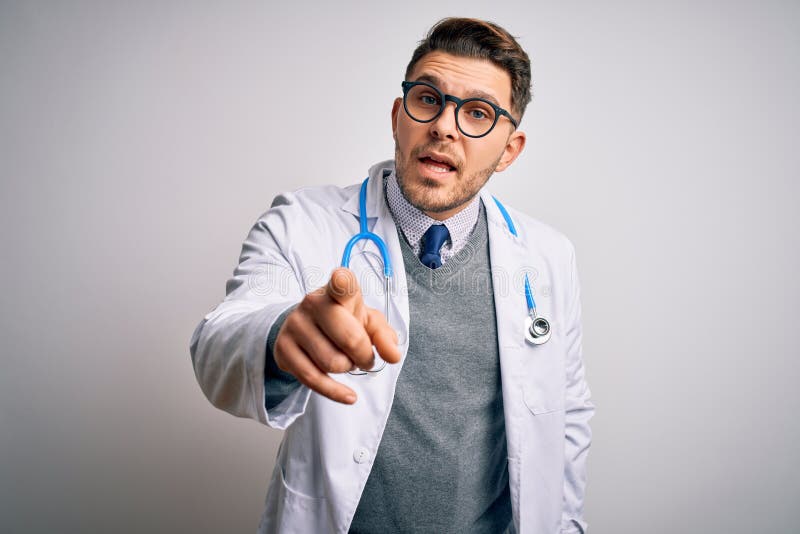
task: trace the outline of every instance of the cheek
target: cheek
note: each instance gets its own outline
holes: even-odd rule
[[[407,153],[413,145],[414,137],[414,129],[410,128],[402,119],[398,121],[394,134],[395,140],[401,152]]]
[[[465,148],[465,157],[470,171],[474,172],[481,171],[493,165],[500,155],[503,148],[495,143],[473,143]],[[481,139],[476,139],[476,141],[481,141]]]

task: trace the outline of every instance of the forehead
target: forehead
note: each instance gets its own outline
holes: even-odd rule
[[[409,77],[409,81],[415,81],[421,78],[437,80],[440,90],[463,98],[475,95],[484,96],[491,96],[502,107],[509,107],[511,103],[511,79],[509,73],[489,60],[458,56],[439,51],[435,51],[427,54],[418,61]]]

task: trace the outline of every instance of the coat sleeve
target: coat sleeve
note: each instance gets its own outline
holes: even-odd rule
[[[309,397],[309,390],[304,386],[295,389],[281,402],[268,411],[265,406],[265,357],[270,329],[281,314],[303,298],[302,275],[291,261],[290,240],[287,234],[290,220],[304,220],[299,215],[295,195],[287,194],[277,196],[269,211],[262,215],[252,228],[243,244],[238,266],[226,285],[226,298],[204,317],[193,333],[190,344],[190,352],[196,376],[202,391],[213,405],[236,416],[251,418],[274,428],[284,429],[303,413]]]
[[[574,248],[570,243],[570,259],[571,287],[566,305],[566,366],[565,427],[565,484],[561,530],[562,534],[577,534],[586,532],[587,525],[583,518],[583,506],[586,483],[586,462],[591,440],[591,432],[589,421],[595,410],[586,378],[582,357],[581,308],[580,299],[580,289],[575,258]]]

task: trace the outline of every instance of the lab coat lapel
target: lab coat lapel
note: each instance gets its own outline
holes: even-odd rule
[[[532,258],[520,235],[521,225],[515,223],[516,236],[509,230],[509,226],[490,193],[485,188],[481,193],[487,216],[491,270],[495,303],[505,420],[509,475],[513,514],[515,526],[520,524],[521,488],[522,478],[521,474],[524,443],[526,439],[524,428],[525,407],[522,401],[526,374],[524,362],[524,321],[527,314],[527,306],[524,294],[524,276]]]
[[[489,236],[489,245],[495,303],[497,309],[498,341],[502,357],[504,348],[516,349],[522,346],[524,339],[523,333],[524,321],[527,309],[524,293],[524,275],[528,261],[528,252],[521,238],[512,234],[506,221],[497,206],[492,195],[484,189],[481,194],[486,211]],[[519,225],[515,224],[516,232],[520,231]],[[505,365],[511,365],[511,362],[501,361]]]

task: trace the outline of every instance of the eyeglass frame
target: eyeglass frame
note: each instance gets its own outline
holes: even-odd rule
[[[483,98],[475,97],[463,99],[445,93],[435,86],[428,82],[422,81],[403,81],[401,84],[403,91],[403,106],[406,113],[413,120],[420,123],[428,123],[438,119],[446,108],[448,102],[452,102],[456,104],[454,114],[458,130],[464,135],[471,138],[480,138],[489,134],[495,127],[501,115],[507,117],[516,130],[518,127],[518,123],[508,111],[490,101]],[[478,101],[488,104],[495,112],[494,122],[486,132],[480,135],[472,135],[465,132],[461,127],[458,118],[458,112],[465,103],[473,102]],[[411,88],[419,85],[423,85],[429,87],[441,96],[441,105],[440,109],[431,119],[425,120],[420,120],[415,117],[408,111],[407,102],[407,95]]]

